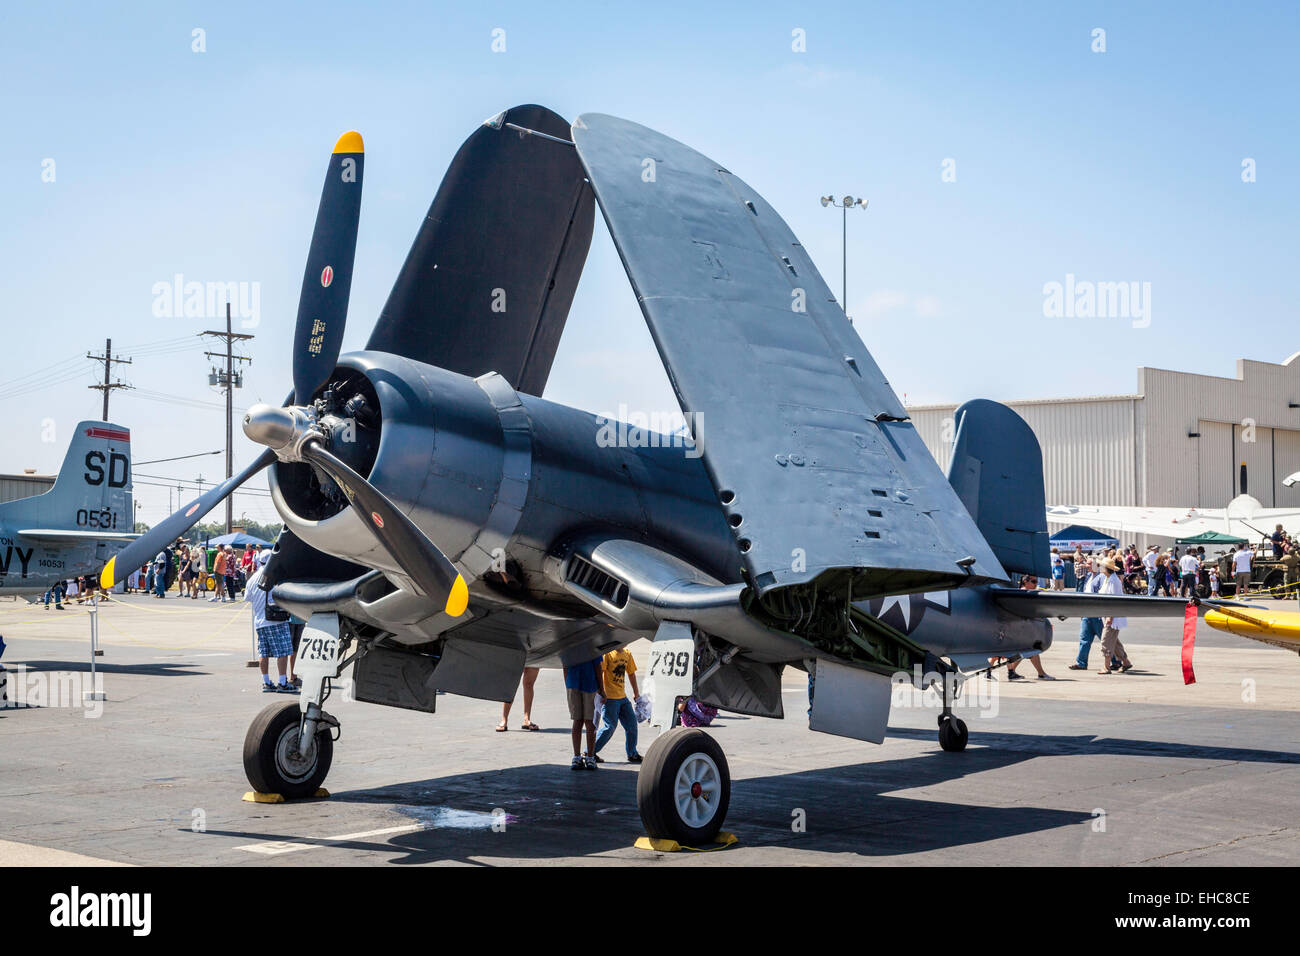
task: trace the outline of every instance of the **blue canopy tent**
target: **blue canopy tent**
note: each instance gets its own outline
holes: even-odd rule
[[[1089,527],[1078,525],[1072,525],[1050,535],[1049,546],[1063,553],[1075,551],[1076,547],[1084,551],[1095,551],[1119,545],[1118,539]]]
[[[235,532],[207,539],[204,543],[207,547],[223,546],[228,544],[234,547],[240,548],[249,546],[270,547],[270,542],[264,540],[242,532]]]

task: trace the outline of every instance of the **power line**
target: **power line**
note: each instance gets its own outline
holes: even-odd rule
[[[159,459],[133,463],[134,466],[168,462],[221,454],[220,450],[213,451],[169,458]]]
[[[149,401],[167,404],[181,404],[196,408],[214,408],[223,409],[225,404],[206,400],[143,389],[135,389],[131,397],[139,398]],[[236,406],[237,410],[244,411],[244,407]]]

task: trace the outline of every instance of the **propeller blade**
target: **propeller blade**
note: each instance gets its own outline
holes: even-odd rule
[[[376,538],[406,575],[431,599],[444,603],[444,611],[454,618],[463,614],[469,602],[466,582],[452,563],[428,537],[381,492],[345,463],[326,450],[317,441],[307,441],[302,450],[303,457],[325,471],[343,490],[356,513],[362,518]]]
[[[121,578],[125,578],[130,572],[153,560],[156,555],[188,530],[241,485],[276,459],[275,453],[268,449],[240,473],[215,486],[187,506],[169,516],[136,539],[107,562],[100,576],[101,586],[106,590],[111,589],[119,579],[116,569],[120,565],[123,570]]]
[[[363,141],[359,133],[351,131],[342,135],[335,144],[323,188],[300,295],[293,355],[294,404],[306,404],[334,370],[344,334],[358,227],[364,159]]]

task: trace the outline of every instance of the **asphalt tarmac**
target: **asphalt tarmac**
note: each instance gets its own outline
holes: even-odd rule
[[[243,802],[242,740],[250,720],[270,700],[252,667],[249,608],[183,600],[128,596],[99,610],[103,702],[89,701],[89,618],[85,605],[58,612],[3,598],[0,612],[12,698],[20,690],[31,706],[0,709],[0,865],[76,863],[217,865],[608,864],[671,866],[829,864],[1026,864],[1295,865],[1300,859],[1296,814],[1300,786],[1300,661],[1296,654],[1199,627],[1195,684],[1184,686],[1179,660],[1180,621],[1133,621],[1123,636],[1137,669],[1123,676],[1070,671],[1078,622],[1057,622],[1056,641],[1043,660],[1056,681],[1029,679],[972,682],[959,713],[971,728],[970,746],[961,754],[943,753],[936,740],[937,698],[899,691],[883,746],[809,732],[805,721],[806,679],[800,671],[786,674],[786,720],[721,716],[712,729],[728,757],[734,787],[726,826],[740,841],[726,850],[664,854],[633,848],[642,831],[635,806],[636,766],[625,763],[621,729],[601,754],[608,760],[597,772],[573,772],[561,673],[543,670],[532,716],[543,730],[524,732],[518,700],[507,733],[495,733],[500,704],[443,695],[433,716],[350,701],[338,690],[327,706],[343,723],[325,799],[275,805]],[[639,748],[644,754],[655,733],[641,725]],[[632,646],[643,663],[646,644]]]

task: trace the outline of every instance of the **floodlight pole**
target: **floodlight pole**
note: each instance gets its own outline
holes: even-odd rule
[[[855,198],[847,194],[838,200],[832,195],[824,195],[820,200],[823,206],[834,206],[842,209],[842,309],[847,317],[847,208],[858,207],[865,211],[869,201],[862,197]]]

